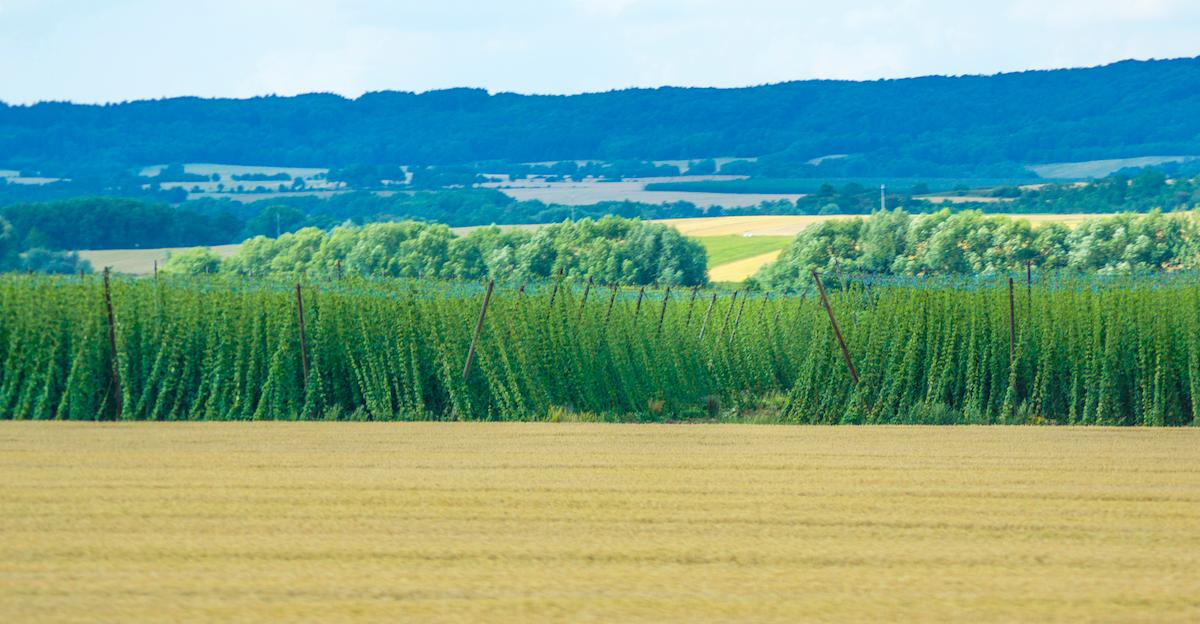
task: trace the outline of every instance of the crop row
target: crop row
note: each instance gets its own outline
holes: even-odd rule
[[[890,285],[853,286],[829,294],[858,382],[851,378],[826,310],[817,295],[774,297],[698,290],[644,291],[571,284],[524,289],[497,287],[489,303],[469,370],[463,373],[486,291],[477,284],[422,283],[404,280],[349,280],[314,287],[221,278],[113,279],[110,326],[103,278],[0,276],[0,418],[20,419],[238,420],[243,419],[582,419],[639,420],[736,418],[819,423],[1078,423],[1126,425],[1192,425],[1200,402],[1200,291],[1193,282],[1148,280],[1077,287],[1018,288],[1010,308],[1010,291],[1003,283],[969,288]]]

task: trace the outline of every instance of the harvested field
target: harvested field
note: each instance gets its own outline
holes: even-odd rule
[[[581,621],[929,621],[933,622],[1090,621],[1193,622],[1200,618],[1200,432],[1194,429],[830,427],[431,423],[50,423],[0,422],[0,620],[10,622],[303,620],[329,622],[379,621],[492,622]]]
[[[104,267],[111,267],[114,272],[141,275],[153,273],[154,264],[157,260],[160,267],[164,264],[171,254],[187,250],[191,248],[158,248],[156,249],[94,250],[87,250],[78,252],[81,258],[90,262],[95,271],[102,271]],[[222,257],[228,257],[234,255],[240,247],[240,244],[210,247],[214,252]]]
[[[762,267],[776,260],[783,250],[776,250],[710,267],[708,275],[711,282],[741,282],[752,276]]]
[[[679,180],[695,181],[707,179],[737,179],[737,176],[692,176],[685,178],[659,178],[629,179],[618,182],[585,181],[549,182],[538,180],[509,183],[489,183],[481,186],[495,188],[517,200],[539,200],[546,203],[566,205],[588,205],[606,201],[634,201],[655,204],[686,201],[701,207],[720,206],[730,207],[753,206],[763,202],[784,199],[793,201],[805,195],[792,193],[788,194],[766,193],[754,194],[677,191],[650,191],[645,188],[648,183]]]

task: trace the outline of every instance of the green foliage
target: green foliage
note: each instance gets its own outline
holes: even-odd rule
[[[81,259],[76,252],[53,251],[42,248],[34,248],[22,253],[20,259],[20,269],[37,273],[62,274],[91,273],[93,269],[89,261]]]
[[[19,246],[14,234],[11,224],[4,218],[0,216],[0,271],[9,270],[16,266],[18,262],[18,256]]]
[[[1056,184],[1018,189],[996,189],[993,196],[1012,197],[1013,201],[987,205],[987,209],[1017,213],[1092,213],[1115,212],[1148,212],[1155,209],[1166,211],[1191,210],[1200,207],[1200,179],[1194,175],[1175,175],[1169,179],[1157,168],[1147,168],[1129,175],[1117,173],[1085,185]]]
[[[221,257],[208,248],[199,247],[172,253],[161,268],[162,272],[169,274],[190,275],[199,275],[217,273],[221,266]]]
[[[1200,249],[1200,220],[1195,213],[1172,213],[1124,214],[1087,220],[1073,229],[1052,222],[1035,228],[1026,220],[971,211],[952,213],[948,210],[916,216],[897,210],[874,215],[869,219],[856,218],[823,222],[803,230],[775,263],[765,266],[753,279],[756,284],[771,290],[795,290],[808,287],[810,270],[903,275],[993,275],[1023,270],[1028,262],[1040,269],[1123,273],[1176,269],[1196,266]]]
[[[1008,288],[986,284],[967,289],[933,285],[857,287],[833,292],[832,304],[862,380],[856,388],[849,379],[824,310],[814,296],[764,298],[687,290],[640,292],[593,287],[576,280],[522,289],[499,287],[492,298],[468,378],[462,372],[484,290],[478,285],[352,278],[303,287],[306,336],[301,344],[293,286],[227,277],[161,276],[159,280],[113,280],[116,353],[109,346],[101,279],[0,275],[0,419],[244,420],[249,419],[570,419],[589,414],[605,420],[720,419],[732,413],[759,414],[769,402],[784,421],[818,423],[1031,423],[1131,425],[1195,425],[1200,398],[1200,293],[1194,273],[1175,279],[1048,280],[1017,292],[1014,353],[1010,359]],[[307,377],[301,364],[302,347],[309,363]]]
[[[556,224],[531,232],[518,229],[481,228],[457,238],[447,226],[410,221],[338,227],[327,233],[311,227],[273,239],[258,237],[246,241],[236,255],[225,262],[224,271],[247,276],[286,274],[328,278],[343,274],[418,278],[475,279],[486,277],[510,281],[533,282],[561,274],[570,277],[590,278],[602,284],[704,284],[707,264],[704,248],[667,226],[613,217]]]
[[[207,214],[160,204],[127,199],[95,197],[37,204],[16,204],[0,208],[0,214],[12,224],[15,238],[25,242],[24,248],[41,247],[67,250],[171,247],[229,243],[238,236],[243,224],[229,212]]]

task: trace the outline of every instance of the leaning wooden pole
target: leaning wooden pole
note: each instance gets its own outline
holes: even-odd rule
[[[1031,317],[1032,313],[1032,270],[1031,272],[1032,261],[1027,261],[1026,266],[1027,290],[1027,312]]]
[[[694,305],[698,295],[699,287],[698,285],[693,287],[692,291],[692,295],[690,299],[685,323],[685,327],[690,327],[690,320],[693,314]]]
[[[645,292],[645,288],[643,285],[639,290],[638,296],[635,308],[635,319],[640,313],[640,308],[641,308]]]
[[[582,298],[579,311],[577,320],[581,320],[583,314],[586,307],[587,300],[593,285],[593,278],[589,277],[586,284],[585,291]]]
[[[484,322],[486,314],[494,288],[494,281],[489,281],[486,292],[476,324],[464,367],[463,372],[463,379],[464,383],[468,380],[470,368],[476,351],[478,341]]]
[[[717,300],[717,294],[714,293],[711,299],[705,315],[699,335],[699,340],[703,339],[714,307]]]
[[[122,412],[122,392],[115,331],[115,318],[113,310],[110,280],[110,267],[105,267],[103,275],[103,293],[107,316],[108,339],[110,348],[110,361],[112,380],[112,390],[115,408],[115,417],[120,419]]]
[[[735,319],[733,325],[730,335],[730,341],[732,342],[738,330],[742,316],[750,296],[748,293],[743,299]]]
[[[611,293],[610,300],[608,304],[606,312],[604,321],[604,325],[607,326],[613,309],[618,290],[617,286],[615,284],[611,286]]]
[[[661,333],[661,331],[667,309],[670,296],[671,288],[668,286],[665,292],[663,303],[660,313],[660,319],[659,317],[656,333]]]
[[[1015,315],[1014,292],[1014,280],[1009,276],[1008,281],[1009,319],[1010,339],[1010,367],[1015,360]]]
[[[840,348],[845,363],[852,379],[856,387],[859,383],[859,377],[838,325],[822,282],[817,272],[815,270],[811,272],[816,284],[824,307],[830,320],[833,331]]]
[[[728,333],[731,320],[734,314],[734,310],[737,306],[738,298],[740,291],[735,291],[732,298],[730,307],[726,315],[721,328],[721,332],[719,338],[723,338]]]
[[[563,270],[561,267],[558,272],[558,279],[555,281],[552,292],[549,302],[549,307],[552,308],[558,292],[563,276]]]
[[[309,367],[308,363],[306,342],[303,303],[301,287],[301,283],[296,283],[295,290],[295,295],[297,307],[297,312],[300,346],[300,355],[302,367],[303,379],[303,385],[307,387],[307,381],[309,377]]]

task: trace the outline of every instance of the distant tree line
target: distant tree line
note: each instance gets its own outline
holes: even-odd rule
[[[518,200],[493,189],[456,189],[383,194],[364,192],[343,193],[327,197],[294,195],[247,203],[224,199],[203,198],[174,205],[145,200],[99,197],[0,206],[0,215],[12,225],[12,236],[21,249],[44,248],[53,250],[200,246],[233,243],[259,234],[274,237],[308,227],[328,230],[339,225],[404,220],[416,220],[458,226],[548,223],[608,216],[649,219],[776,214],[781,215],[867,215],[879,209],[879,189],[854,183],[837,186],[822,184],[800,199],[771,201],[744,207],[700,207],[685,201],[656,204],[626,201],[570,206]],[[956,205],[955,210],[974,209],[984,212],[1025,213],[1079,213],[1171,211],[1200,209],[1200,178],[1168,178],[1157,168],[1115,174],[1089,185],[1057,184],[1027,187],[1001,186],[990,192],[1005,201]],[[938,212],[943,206],[912,196],[930,190],[919,184],[905,192],[888,191],[886,205],[912,214]]]
[[[87,249],[146,248],[220,244],[236,242],[245,224],[234,215],[226,211],[209,214],[163,204],[120,198],[84,198],[55,202],[28,204],[16,204],[0,208],[0,215],[11,224],[15,238],[22,249],[41,248],[73,250]]]
[[[1188,210],[1200,207],[1200,177],[1169,177],[1159,167],[1149,167],[1142,170],[1117,173],[1083,186],[1071,184],[1056,184],[1026,188],[1005,187],[994,190],[991,195],[1010,198],[1014,201],[991,205],[987,208],[1017,213],[1092,213],[1115,212],[1146,212],[1156,209],[1165,211]]]
[[[15,235],[12,225],[0,216],[0,272],[13,271],[26,271],[42,273],[61,273],[92,272],[92,266],[73,252],[51,250],[41,247],[28,248],[22,245]]]
[[[808,166],[839,177],[866,170],[872,175],[898,175],[903,171],[952,177],[967,171],[1010,172],[1025,163],[1074,161],[1154,154],[1200,154],[1200,90],[1200,58],[1140,62],[1128,61],[1097,68],[1023,72],[990,76],[936,77],[861,82],[816,80],[733,89],[689,88],[634,89],[568,96],[531,96],[457,88],[424,93],[374,92],[352,100],[330,94],[234,99],[178,98],[107,105],[48,103],[0,107],[0,165],[16,169],[70,169],[85,163],[223,162],[310,166],[465,164],[483,161],[536,162],[591,159],[607,161],[772,156],[738,165],[772,177],[805,175]],[[856,159],[808,161],[833,154],[854,154]]]
[[[1026,220],[971,210],[953,213],[948,210],[918,216],[898,210],[877,213],[866,219],[858,217],[823,222],[803,230],[775,262],[763,268],[752,280],[755,284],[769,290],[803,290],[811,284],[810,270],[842,275],[859,272],[886,275],[989,275],[1024,270],[1027,262],[1040,269],[1090,271],[1109,273],[1178,269],[1200,265],[1200,217],[1194,212],[1164,214],[1156,211],[1141,215],[1128,213],[1088,220],[1073,228],[1055,222],[1035,226]]]
[[[700,285],[706,283],[707,257],[702,246],[666,226],[614,217],[556,224],[535,230],[483,228],[458,237],[445,225],[409,221],[338,227],[329,232],[310,227],[274,238],[260,236],[245,241],[237,254],[223,261],[209,250],[197,249],[171,256],[163,270],[188,274],[222,272],[248,276],[297,275],[333,279],[340,273],[351,275],[451,279],[494,279],[512,281],[542,281],[560,275],[608,284]]]

